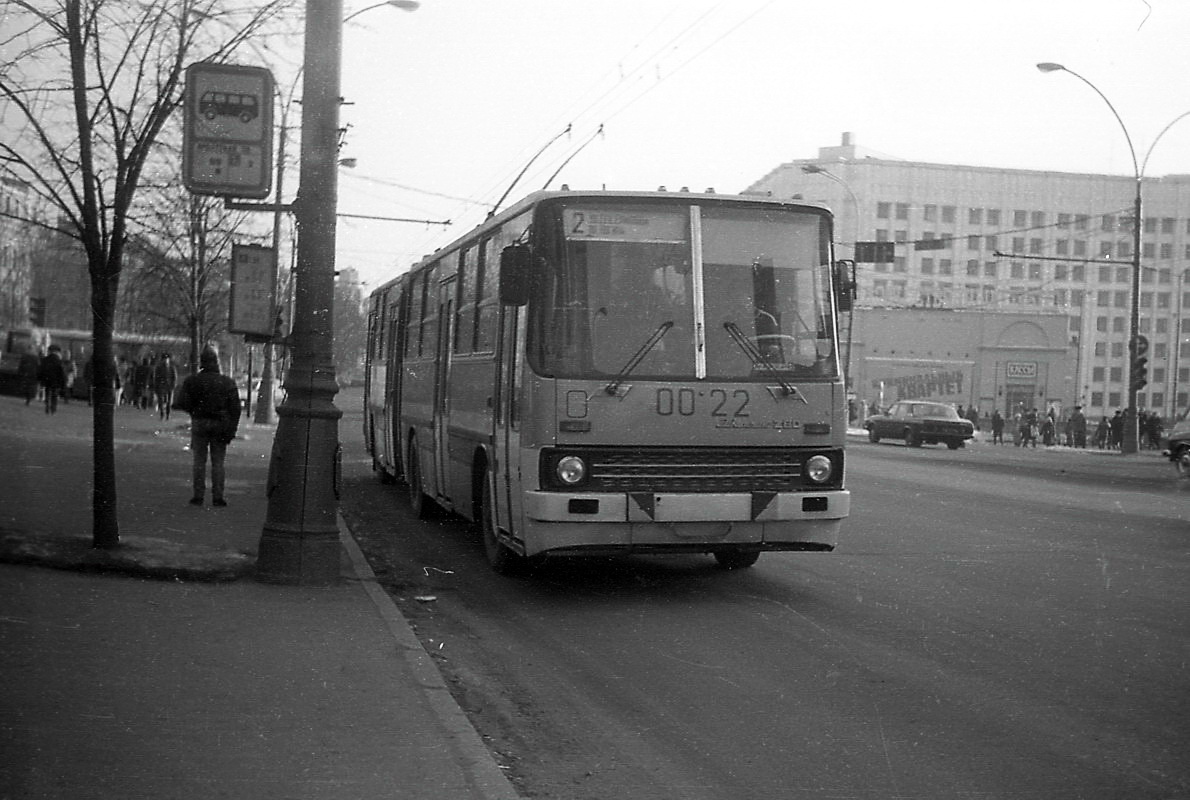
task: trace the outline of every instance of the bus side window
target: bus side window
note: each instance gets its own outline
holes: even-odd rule
[[[474,349],[474,331],[476,292],[478,273],[476,261],[476,248],[470,247],[460,251],[458,267],[459,271],[458,292],[456,303],[456,317],[454,351],[461,354],[471,353]]]
[[[498,303],[497,288],[492,260],[492,239],[487,239],[480,243],[478,262],[477,295],[475,346],[476,352],[491,352],[495,350]]]
[[[407,326],[405,356],[408,360],[420,356],[420,339],[421,323],[424,312],[424,296],[425,278],[424,273],[419,275],[411,282],[409,290],[411,295],[410,312],[408,316]]]

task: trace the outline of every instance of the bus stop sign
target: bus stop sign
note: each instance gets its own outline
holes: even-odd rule
[[[183,183],[194,194],[260,199],[267,197],[271,189],[272,129],[274,82],[270,71],[262,67],[238,66],[199,62],[187,67],[184,101]]]

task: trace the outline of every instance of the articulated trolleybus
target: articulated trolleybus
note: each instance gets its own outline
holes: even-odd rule
[[[364,436],[381,479],[406,481],[414,512],[423,517],[437,505],[481,524],[488,558],[499,572],[513,571],[545,556],[708,552],[728,569],[753,565],[762,551],[826,551],[834,548],[851,499],[844,485],[845,393],[840,371],[836,310],[850,307],[853,281],[845,262],[833,263],[830,211],[818,206],[753,197],[687,193],[535,192],[374,292],[370,297]]]

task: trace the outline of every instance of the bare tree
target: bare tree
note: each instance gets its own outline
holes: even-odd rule
[[[110,549],[119,545],[114,444],[113,325],[129,230],[127,223],[146,169],[155,169],[154,147],[165,124],[183,102],[184,68],[192,61],[224,62],[250,39],[262,35],[290,3],[215,0],[0,0],[0,17],[6,21],[0,61],[0,120],[5,130],[0,142],[0,175],[25,181],[68,222],[69,230],[85,250],[90,275],[95,379],[93,470],[93,546]]]
[[[335,335],[333,340],[335,371],[342,381],[357,378],[361,375],[367,334],[367,324],[362,285],[357,281],[358,274],[353,270],[344,270],[336,279],[334,287]]]
[[[136,218],[142,231],[136,238],[147,255],[130,277],[142,302],[130,304],[132,311],[142,317],[142,322],[155,321],[154,327],[190,337],[190,366],[196,370],[201,346],[226,330],[230,281],[229,268],[234,240],[252,239],[252,235],[244,232],[248,222],[248,212],[227,210],[217,199],[192,195],[181,190],[179,183],[175,182],[152,194],[157,199]]]

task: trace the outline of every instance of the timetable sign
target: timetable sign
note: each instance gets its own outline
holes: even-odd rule
[[[245,245],[233,244],[229,332],[255,337],[271,338],[274,332],[275,322],[276,253],[273,248],[256,245]]]

